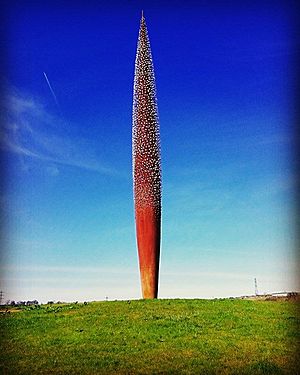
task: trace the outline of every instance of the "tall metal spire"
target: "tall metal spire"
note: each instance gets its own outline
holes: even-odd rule
[[[158,291],[158,282],[160,247],[161,217],[161,169],[159,123],[156,94],[156,89],[151,50],[145,19],[142,11],[135,64],[135,68],[133,102],[133,128],[132,135],[133,157],[133,176],[136,231],[143,298],[156,298]]]

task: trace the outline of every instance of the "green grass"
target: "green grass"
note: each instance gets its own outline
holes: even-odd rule
[[[6,315],[1,314],[1,332],[2,342],[1,361],[3,374],[294,374],[298,374],[295,356],[299,342],[299,322],[295,303],[285,302],[234,300],[152,300],[103,302],[46,306],[35,308],[24,308]]]

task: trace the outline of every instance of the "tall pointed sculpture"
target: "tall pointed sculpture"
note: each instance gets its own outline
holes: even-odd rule
[[[158,290],[159,263],[160,251],[161,216],[161,177],[160,154],[159,124],[158,115],[155,80],[150,45],[145,20],[142,13],[139,33],[135,66],[133,105],[133,129],[132,133],[134,198],[137,242],[139,258],[140,273],[143,298],[157,298]]]

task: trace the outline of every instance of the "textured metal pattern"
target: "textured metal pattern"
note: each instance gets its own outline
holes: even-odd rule
[[[143,298],[156,298],[158,290],[158,280],[160,245],[161,207],[161,169],[158,112],[157,108],[156,89],[153,65],[149,40],[145,20],[142,15],[139,33],[135,66],[133,105],[133,130],[132,134],[134,198],[137,240]]]

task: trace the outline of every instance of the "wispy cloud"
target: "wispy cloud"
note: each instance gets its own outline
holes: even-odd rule
[[[1,269],[8,272],[20,272],[41,273],[45,273],[49,274],[52,273],[56,273],[69,274],[78,273],[82,274],[83,273],[88,275],[95,274],[101,275],[104,274],[123,274],[127,275],[138,274],[138,272],[136,269],[120,267],[114,267],[80,266],[62,266],[28,265],[24,265],[20,266],[14,265],[4,265]]]
[[[76,135],[76,125],[67,128],[65,122],[61,119],[48,112],[36,98],[28,97],[14,90],[7,95],[3,104],[4,108],[2,116],[3,128],[3,132],[0,145],[4,151],[15,153],[21,157],[24,165],[24,159],[27,163],[33,160],[38,160],[44,162],[46,170],[50,175],[55,176],[59,173],[59,166],[68,166],[109,175],[117,175],[117,171],[102,160],[99,147],[93,139],[85,139]]]

